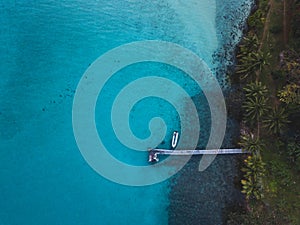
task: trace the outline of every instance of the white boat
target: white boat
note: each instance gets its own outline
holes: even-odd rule
[[[177,145],[179,136],[179,134],[176,130],[175,132],[174,130],[171,144],[172,149],[175,149]]]

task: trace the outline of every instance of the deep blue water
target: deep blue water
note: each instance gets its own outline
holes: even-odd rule
[[[203,1],[197,0],[184,1],[174,0],[114,0],[110,1],[72,0],[54,1],[48,0],[8,1],[0,0],[0,9],[1,13],[0,54],[1,68],[0,93],[0,225],[21,224],[103,224],[107,225],[130,224],[168,224],[170,212],[170,186],[177,182],[172,179],[149,186],[133,187],[115,183],[104,178],[94,171],[82,157],[73,134],[72,117],[72,105],[77,86],[83,74],[95,59],[114,48],[133,41],[160,40],[176,43],[196,53],[207,64],[219,81],[222,88],[228,90],[224,71],[234,62],[232,57],[234,48],[241,36],[245,18],[250,10],[250,0]],[[209,136],[210,117],[207,101],[200,88],[186,73],[169,65],[155,62],[145,62],[131,65],[119,71],[110,78],[100,93],[95,110],[95,117],[98,133],[106,147],[115,158],[126,163],[139,166],[146,165],[147,152],[136,152],[125,146],[115,135],[111,123],[111,107],[120,90],[131,82],[146,76],[159,76],[170,80],[182,87],[192,97],[199,94],[196,99],[201,127],[199,146],[205,147]],[[172,104],[161,98],[147,97],[133,106],[128,120],[133,133],[140,138],[147,138],[150,134],[148,123],[152,117],[162,117],[167,125],[166,135],[160,146],[168,149],[172,131],[181,129],[178,113]],[[209,171],[214,174],[218,173],[221,164],[213,164]],[[172,97],[185,103],[181,93],[171,93]],[[210,217],[205,217],[207,224],[210,224]],[[212,217],[220,219],[221,215]],[[202,187],[201,191],[209,190]],[[213,180],[217,183],[221,180]]]

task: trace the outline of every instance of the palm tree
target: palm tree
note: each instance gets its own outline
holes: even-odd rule
[[[265,146],[263,142],[257,137],[252,134],[248,135],[246,134],[241,136],[240,146],[246,151],[247,151],[253,154],[257,154],[263,150]]]
[[[243,38],[245,44],[241,46],[247,46],[247,48],[253,50],[257,50],[259,46],[259,42],[258,38],[256,34],[253,34],[249,35]]]
[[[270,53],[268,52],[264,52],[260,50],[256,51],[258,52],[250,52],[249,54],[242,56],[240,60],[239,65],[237,65],[237,71],[235,71],[239,74],[243,74],[242,79],[244,79],[250,75],[250,74],[254,74],[258,71],[262,71],[263,67],[267,65],[269,65],[268,61],[270,58]]]
[[[248,156],[248,158],[244,160],[245,165],[242,169],[242,170],[245,174],[244,173],[244,177],[241,181],[242,185],[242,193],[246,194],[246,198],[248,199],[252,197],[257,198],[255,199],[260,199],[263,197],[262,190],[263,189],[262,178],[264,176],[265,170],[265,162],[264,164],[262,160],[260,156],[261,155],[255,154],[252,156]]]
[[[248,25],[253,28],[262,28],[265,21],[264,14],[262,10],[261,9],[257,9],[255,13],[250,16],[249,15],[248,21]]]
[[[247,178],[249,179],[245,179],[241,180],[242,186],[242,190],[241,192],[245,194],[247,199],[251,199],[249,198],[254,197],[256,199],[261,199],[263,197],[262,186],[260,182],[258,182],[251,177]]]
[[[254,97],[250,97],[246,98],[245,102],[242,107],[245,109],[245,117],[246,121],[251,123],[252,124],[255,122],[259,122],[260,118],[268,111],[267,104],[267,98],[263,96],[252,96]]]
[[[249,198],[253,197],[257,199],[261,199],[263,196],[262,189],[262,185],[258,182],[254,180],[254,179],[250,177],[251,178],[241,180],[242,186],[242,190],[241,192],[245,194],[247,199],[251,199]]]
[[[239,59],[253,51],[257,51],[257,50],[259,46],[259,41],[256,34],[251,34],[244,37],[243,38],[242,42],[240,46],[239,53],[237,56]]]
[[[250,175],[256,179],[260,177],[264,176],[265,170],[265,163],[263,162],[261,157],[259,153],[256,154],[251,155],[253,156],[248,156],[248,158],[244,160],[245,166],[245,167],[241,169],[243,170],[241,171],[246,172],[245,177],[249,177]],[[250,171],[251,173],[248,172]]]
[[[256,81],[247,85],[243,88],[245,92],[246,97],[259,97],[266,96],[268,92],[268,90],[265,85],[264,85],[260,82]]]
[[[288,117],[288,115],[285,109],[283,108],[276,107],[272,110],[271,110],[263,121],[264,125],[268,130],[270,132],[279,136],[279,135],[284,129],[289,122]]]

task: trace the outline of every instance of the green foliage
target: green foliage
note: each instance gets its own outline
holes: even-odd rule
[[[261,156],[258,154],[253,154],[253,155],[246,157],[248,158],[244,160],[245,165],[243,169],[241,170],[246,173],[245,174],[244,176],[245,178],[254,177],[254,180],[256,180],[264,176],[265,170],[265,164],[262,160]]]
[[[258,182],[251,177],[247,178],[246,178],[242,180],[241,179],[242,186],[242,190],[241,192],[246,195],[246,198],[249,199],[251,198],[260,199],[263,197],[262,186],[260,182]]]
[[[276,107],[270,111],[266,116],[266,117],[263,121],[264,125],[268,130],[270,133],[279,135],[286,127],[289,122],[288,117],[288,115],[285,109],[281,107]]]
[[[239,65],[238,63],[236,73],[240,74],[243,76],[240,78],[244,79],[248,77],[249,77],[250,74],[253,74],[257,72],[261,72],[266,65],[269,65],[269,60],[271,56],[269,52],[265,52],[260,50],[256,52],[251,52],[247,54],[241,56],[239,60]]]
[[[262,11],[266,13],[269,7],[269,0],[260,0],[259,3],[259,7]]]
[[[244,103],[242,106],[245,111],[244,115],[245,117],[246,122],[247,122],[253,125],[254,124],[258,121],[259,121],[262,116],[266,113],[268,109],[267,102],[268,98],[267,97],[268,91],[265,85],[264,86],[261,82],[255,81],[245,86],[243,90],[244,90],[246,98]]]
[[[262,188],[263,190],[262,179],[263,175],[264,177],[265,169],[265,162],[264,164],[261,158],[258,154],[254,154],[253,156],[248,156],[244,161],[244,168],[243,166],[242,170],[244,173],[244,177],[241,181],[242,187],[242,193],[244,193],[245,194],[247,199],[253,198],[257,199],[261,199],[263,197],[263,193]]]
[[[288,104],[300,104],[300,86],[296,84],[287,84],[283,89],[278,92],[278,96],[280,101],[285,103]]]
[[[242,42],[239,46],[239,54],[237,56],[238,59],[241,59],[242,57],[247,55],[252,52],[256,52],[258,49],[259,45],[259,41],[256,34],[250,34],[247,36],[243,37]]]
[[[240,143],[243,149],[250,151],[253,155],[246,159],[242,168],[243,176],[241,181],[242,187],[242,192],[246,195],[248,212],[240,212],[231,214],[227,224],[232,225],[261,224],[265,225],[299,224],[299,207],[294,202],[298,203],[299,183],[296,172],[298,172],[296,167],[300,162],[300,143],[294,140],[287,141],[285,136],[273,140],[273,135],[266,136],[264,132],[268,130],[271,134],[281,134],[288,125],[290,135],[299,130],[300,94],[300,56],[298,48],[286,50],[280,53],[280,62],[276,59],[276,55],[270,60],[269,50],[278,54],[283,45],[277,45],[281,40],[278,33],[282,31],[282,17],[278,17],[282,10],[282,1],[277,0],[274,4],[268,5],[268,0],[258,1],[260,9],[248,18],[250,32],[241,43],[237,57],[238,61],[236,73],[247,82],[257,80],[248,84],[244,87],[245,100],[242,105],[244,117],[248,125],[258,125],[250,127],[258,135],[242,135]],[[296,18],[290,13],[288,20],[291,19],[290,40],[289,47],[297,39],[300,47],[299,8],[295,7],[293,1],[286,1],[288,8],[288,13],[292,11],[297,14]],[[259,51],[260,42],[254,33],[262,37],[262,28],[269,5],[271,6],[270,19],[268,36],[261,42],[263,51]],[[283,87],[278,93],[280,105],[274,96],[268,100],[268,92],[260,80],[273,90]],[[259,135],[265,138],[271,151],[265,151],[265,147],[260,140]],[[268,160],[266,166],[262,161],[259,152]],[[254,200],[262,198],[264,192],[265,197],[262,202]],[[286,157],[290,158],[293,163],[287,163]],[[273,63],[272,68],[268,68],[269,62]],[[288,124],[288,117],[293,123]],[[260,130],[262,124],[266,129]],[[281,106],[276,109],[275,105]],[[300,6],[300,1],[296,0]]]
[[[242,135],[241,137],[240,146],[245,150],[250,152],[251,153],[255,154],[261,152],[264,148],[265,146],[263,142],[257,137],[251,134],[252,135]]]
[[[292,141],[288,143],[287,147],[289,158],[294,162],[300,159],[300,143],[299,145],[296,141]]]
[[[257,82],[253,82],[245,86],[243,89],[245,92],[246,97],[258,97],[267,96],[268,92],[268,90],[265,85],[264,86],[261,82],[255,81]]]
[[[267,102],[267,98],[263,96],[253,96],[255,97],[251,97],[247,98],[242,106],[245,111],[244,117],[245,115],[245,120],[251,124],[253,124],[257,121],[259,121],[261,117],[265,115],[265,114],[268,110]]]
[[[283,56],[283,57],[281,65],[282,69],[286,75],[286,81],[291,84],[293,83],[298,84],[300,84],[300,56],[298,52],[294,50],[290,49],[282,52]]]
[[[264,15],[265,13],[260,9],[258,9],[255,13],[250,16],[249,15],[248,21],[248,25],[253,28],[258,28],[258,29],[262,28],[265,21]]]
[[[278,184],[276,180],[274,180],[270,181],[267,185],[266,190],[271,196],[276,196],[279,188],[278,189]]]
[[[267,163],[266,166],[268,173],[269,176],[278,183],[279,186],[283,187],[290,186],[292,183],[292,176],[290,172],[285,163],[278,161],[277,161],[274,160]]]

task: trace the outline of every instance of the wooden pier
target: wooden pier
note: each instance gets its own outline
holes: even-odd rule
[[[220,149],[200,150],[177,150],[159,149],[149,149],[149,162],[155,162],[159,161],[158,155],[160,154],[163,155],[200,155],[211,154],[209,155],[218,154],[241,154],[248,153],[248,152],[242,149]]]

